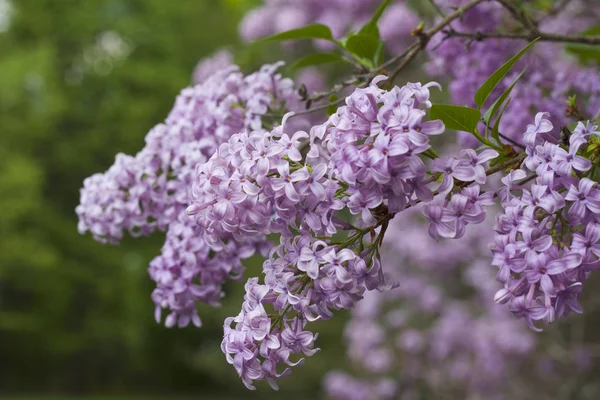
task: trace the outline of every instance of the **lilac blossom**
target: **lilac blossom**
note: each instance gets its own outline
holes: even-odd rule
[[[324,385],[329,397],[333,399],[359,398],[376,399],[419,398],[417,387],[427,391],[428,395],[444,397],[451,386],[456,397],[507,398],[517,395],[526,381],[518,380],[519,373],[530,373],[525,363],[536,351],[536,338],[492,301],[494,286],[486,260],[485,244],[493,234],[488,220],[469,230],[461,240],[434,242],[427,234],[416,210],[405,210],[389,228],[389,238],[384,241],[383,256],[387,271],[399,279],[399,287],[387,292],[367,292],[365,297],[352,311],[352,316],[344,331],[347,348],[348,367],[343,371],[331,371],[325,376]],[[456,293],[465,293],[467,287],[471,294],[465,298],[456,298]],[[514,384],[504,385],[508,378]]]
[[[527,140],[526,155],[518,177],[533,173],[536,179],[526,186],[513,184],[514,175],[502,180],[504,184],[502,200],[503,211],[497,218],[495,243],[492,247],[493,263],[499,270],[497,278],[504,286],[496,295],[497,301],[504,304],[519,318],[524,318],[532,330],[541,330],[534,325],[537,320],[549,323],[572,312],[582,312],[578,300],[584,282],[598,263],[598,257],[595,253],[600,235],[597,231],[597,217],[600,210],[600,198],[595,182],[584,176],[591,167],[581,157],[588,144],[584,130],[585,124],[580,123],[577,130],[569,137],[573,148],[563,149],[550,138],[551,142],[539,138]],[[549,114],[539,113],[534,125],[528,125],[527,132],[535,132]]]
[[[235,66],[223,68],[196,85],[182,91],[165,122],[152,129],[146,137],[145,147],[135,156],[118,155],[114,164],[105,174],[97,174],[87,179],[81,192],[81,203],[76,210],[79,217],[80,233],[91,232],[96,241],[117,243],[127,231],[134,236],[147,235],[158,229],[167,231],[167,237],[160,255],[151,262],[148,273],[158,286],[152,295],[156,308],[156,320],[160,321],[163,310],[170,310],[165,320],[167,326],[202,325],[196,310],[196,303],[201,301],[217,306],[222,296],[222,284],[228,279],[240,279],[243,271],[241,260],[249,257],[258,250],[264,253],[268,246],[264,236],[259,235],[244,243],[234,242],[230,231],[222,231],[219,240],[223,245],[218,254],[212,255],[210,245],[201,239],[207,235],[185,214],[190,198],[190,187],[196,165],[202,165],[214,153],[218,145],[229,140],[230,136],[246,129],[262,130],[262,124],[260,116],[286,103],[290,108],[298,103],[291,80],[283,78],[276,71],[281,64],[265,65],[256,73],[244,77]],[[241,181],[236,185],[216,185],[218,195],[213,205],[213,219],[226,219],[236,207],[247,207],[246,195],[241,189],[244,185]],[[215,171],[212,182],[219,180],[221,171]]]
[[[495,98],[505,91],[521,70],[528,68],[511,93],[511,101],[504,113],[499,125],[500,131],[511,140],[528,145],[534,145],[551,137],[558,138],[560,128],[577,120],[565,111],[566,102],[569,96],[576,94],[582,114],[589,117],[595,117],[600,109],[600,83],[597,66],[582,66],[574,59],[566,55],[562,43],[540,42],[527,51],[494,91],[491,98]],[[426,68],[433,77],[446,77],[450,80],[449,89],[453,104],[472,105],[475,92],[486,79],[524,46],[527,42],[512,39],[490,38],[480,41],[457,37],[447,37],[446,33],[442,32],[433,37],[428,47],[429,61]],[[598,18],[600,10],[592,7],[585,1],[573,0],[558,14],[545,18],[540,10],[532,10],[532,19],[541,21],[538,29],[560,34],[577,34],[592,26]],[[458,32],[476,34],[501,32],[508,29],[506,21],[512,18],[506,9],[498,2],[482,2],[468,11],[460,18],[452,22],[449,27]],[[437,5],[445,12],[450,12],[457,6],[466,4],[465,0],[438,0]],[[460,137],[462,144],[477,146],[477,140],[464,132]],[[524,136],[521,128],[529,124]],[[537,110],[546,110],[548,114],[540,113]],[[550,119],[542,118],[549,114]]]
[[[437,239],[441,237],[458,239],[465,235],[466,225],[482,223],[486,216],[486,208],[494,204],[494,192],[482,192],[480,185],[486,183],[487,177],[484,165],[490,160],[499,156],[498,152],[492,149],[484,149],[478,153],[471,149],[465,149],[460,152],[461,158],[445,157],[434,160],[432,171],[441,175],[441,181],[437,191],[439,196],[446,197],[442,205],[427,205],[424,209],[425,217],[430,223],[429,232],[431,237]],[[458,183],[460,187],[454,187]]]
[[[335,310],[350,309],[370,290],[384,291],[396,286],[381,269],[378,250],[390,218],[410,203],[430,201],[433,197],[425,165],[419,156],[429,148],[428,134],[439,134],[443,128],[441,121],[425,121],[430,85],[413,84],[385,91],[375,84],[383,79],[379,76],[366,88],[355,90],[346,100],[347,105],[339,108],[325,123],[313,127],[308,134],[297,132],[289,136],[284,133],[289,115],[269,133],[253,132],[233,135],[207,162],[198,166],[191,191],[193,202],[188,209],[203,232],[208,246],[218,251],[227,245],[220,238],[226,233],[242,244],[272,233],[280,233],[279,244],[272,249],[263,265],[264,285],[252,278],[247,282],[245,299],[239,316],[226,319],[222,350],[248,388],[253,388],[254,380],[267,380],[275,389],[277,379],[290,373],[288,368],[302,363],[304,358],[315,353],[316,335],[308,330],[310,322],[320,319],[331,319]],[[476,188],[465,196],[465,207],[477,213],[472,219],[480,219],[481,205],[488,202]],[[339,212],[346,209],[356,217],[350,225]],[[299,160],[300,146],[309,146],[309,152]],[[245,202],[256,206],[245,207]]]

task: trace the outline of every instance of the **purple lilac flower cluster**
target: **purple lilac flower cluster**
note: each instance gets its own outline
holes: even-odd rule
[[[349,196],[345,204],[352,215],[358,215],[358,226],[369,226],[375,222],[372,210],[384,204],[390,213],[401,212],[407,205],[430,200],[434,197],[429,185],[435,180],[427,175],[427,169],[422,158],[430,148],[429,136],[442,134],[445,128],[441,120],[422,121],[426,114],[425,109],[431,107],[429,87],[441,87],[433,81],[424,85],[417,83],[409,83],[401,88],[396,86],[389,91],[379,89],[376,84],[386,78],[380,75],[367,88],[357,89],[346,100],[347,105],[338,109],[326,123],[311,130],[309,157],[324,157],[329,160],[329,175],[345,183],[344,190]]]
[[[377,0],[332,0],[328,1],[314,0],[280,0],[276,1],[266,0],[265,4],[249,12],[241,22],[239,29],[242,39],[249,41],[280,32],[301,27],[313,23],[319,23],[330,27],[335,38],[339,38],[345,35],[352,29],[356,29],[369,20],[381,2]],[[399,51],[411,38],[411,30],[417,27],[419,21],[417,17],[404,2],[398,1],[391,4],[380,20],[379,27],[382,38],[391,51]],[[329,43],[319,42],[319,45],[325,46]],[[274,22],[265,25],[264,21]]]
[[[238,317],[226,319],[222,349],[248,388],[253,388],[252,381],[265,379],[276,389],[275,379],[290,373],[289,368],[278,373],[278,365],[295,366],[303,360],[291,361],[292,355],[314,355],[316,335],[305,329],[308,322],[331,318],[334,310],[352,308],[366,290],[388,288],[379,260],[379,247],[392,212],[401,211],[407,204],[431,200],[432,194],[425,178],[425,166],[420,156],[429,149],[428,135],[441,134],[444,129],[442,121],[423,121],[430,103],[428,88],[435,84],[409,84],[386,91],[376,85],[385,77],[377,77],[367,88],[355,90],[346,100],[347,105],[339,108],[324,124],[313,127],[310,132],[285,133],[285,123],[266,134],[262,132],[238,133],[221,145],[209,161],[199,166],[191,191],[193,202],[188,209],[203,231],[205,240],[216,251],[227,245],[220,238],[227,233],[242,244],[255,237],[273,233],[280,233],[280,243],[270,253],[263,266],[264,284],[253,278],[248,281],[242,309]],[[345,208],[358,217],[355,224],[346,221]]]
[[[600,134],[596,125],[579,123],[566,143],[561,143],[547,134],[553,129],[548,113],[537,113],[534,124],[529,124],[523,136],[527,155],[520,169],[513,170],[501,180],[505,186],[500,192],[503,211],[497,218],[496,233],[493,248],[493,263],[498,269],[497,279],[505,286],[494,295],[498,303],[506,303],[516,317],[525,318],[530,328],[539,331],[533,322],[543,320],[548,323],[571,313],[581,313],[582,309],[578,301],[583,283],[599,264],[600,246],[600,189],[593,179],[595,170],[590,159],[597,163],[597,148]],[[528,188],[524,183],[534,178]]]
[[[257,253],[267,255],[272,244],[262,237],[258,237],[251,241],[240,243],[230,239],[217,253],[202,239],[201,230],[189,216],[182,212],[176,221],[171,221],[161,253],[152,260],[148,269],[151,279],[155,281],[157,287],[152,293],[152,299],[155,304],[155,320],[161,322],[163,310],[171,310],[165,320],[165,327],[185,327],[191,322],[199,328],[202,324],[197,312],[197,303],[202,302],[217,307],[223,295],[222,286],[228,280],[239,280],[243,278],[244,267],[242,261]]]
[[[418,208],[407,210],[388,228],[389,239],[384,240],[382,259],[387,271],[399,280],[399,287],[386,293],[368,292],[352,312],[352,317],[345,329],[347,353],[356,376],[340,371],[332,371],[325,377],[324,384],[329,397],[336,400],[368,399],[418,399],[426,392],[429,397],[448,396],[455,398],[504,398],[508,394],[516,395],[516,389],[524,389],[511,373],[520,372],[535,348],[535,339],[520,323],[500,308],[491,300],[495,289],[488,263],[488,254],[484,245],[493,237],[490,218],[471,229],[461,240],[434,242],[427,234],[424,224],[419,220]],[[510,379],[511,385],[504,384]]]
[[[536,110],[545,110],[551,113],[554,126],[559,127],[577,121],[565,111],[567,107],[566,100],[570,95],[577,94],[580,113],[594,119],[600,111],[600,82],[598,69],[594,67],[583,67],[570,56],[556,57],[564,52],[561,43],[539,42],[529,50],[496,89],[495,94],[503,93],[522,69],[527,67],[527,71],[511,93],[511,101],[500,123],[500,131],[513,140],[521,143],[520,131],[531,119]],[[433,38],[428,48],[429,61],[427,65],[428,72],[433,76],[444,76],[449,78],[450,93],[454,104],[472,105],[474,95],[479,87],[491,74],[524,46],[527,42],[512,39],[488,38],[480,42],[458,37],[446,37],[446,33],[440,32]],[[459,33],[492,33],[509,31],[515,27],[507,27],[507,11],[497,2],[483,2],[465,13],[462,17],[451,24],[450,28]],[[543,19],[539,26],[540,31],[547,31],[555,33],[577,33],[584,30],[596,21],[600,15],[600,8],[593,6],[588,2],[574,0],[569,3],[566,9],[554,16]],[[466,2],[461,0],[437,1],[446,10]],[[461,139],[464,144],[476,146],[478,142],[470,135],[461,132]],[[558,128],[552,133],[558,137]]]
[[[95,239],[102,242],[117,243],[128,230],[133,236],[149,234],[157,229],[167,230],[167,237],[160,256],[151,261],[149,272],[157,287],[152,296],[156,306],[156,319],[160,321],[162,308],[172,310],[166,319],[166,326],[185,326],[190,322],[200,326],[195,304],[199,300],[215,305],[221,297],[221,286],[226,278],[240,279],[243,268],[240,260],[251,256],[258,247],[265,252],[265,237],[257,236],[247,243],[238,244],[224,231],[220,239],[225,243],[220,253],[212,255],[210,246],[202,241],[202,232],[185,212],[189,202],[189,192],[195,167],[204,162],[212,155],[219,144],[229,139],[231,135],[247,129],[261,132],[262,126],[261,116],[270,111],[298,104],[292,80],[282,78],[276,71],[281,64],[265,65],[256,73],[245,76],[233,65],[212,75],[201,84],[183,90],[165,122],[154,127],[147,135],[145,147],[135,156],[117,155],[115,164],[104,174],[96,174],[86,180],[81,191],[81,203],[76,210],[80,220],[79,229],[81,233],[91,232]]]
[[[429,233],[432,238],[437,239],[441,237],[458,239],[464,236],[467,224],[477,224],[483,222],[487,216],[485,208],[494,204],[494,195],[493,191],[483,192],[480,185],[485,184],[487,179],[485,166],[488,161],[498,157],[499,153],[492,149],[484,149],[478,153],[471,149],[462,149],[459,160],[450,156],[434,159],[432,171],[441,175],[441,182],[437,192],[444,197],[443,203],[428,204],[424,208],[424,215],[430,224]]]

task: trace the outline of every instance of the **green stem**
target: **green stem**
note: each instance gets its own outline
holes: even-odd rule
[[[429,148],[429,149],[422,153],[423,155],[433,160],[441,157],[439,155],[433,148]]]
[[[279,314],[277,318],[273,321],[271,325],[272,327],[277,326],[283,321],[283,317],[288,313],[291,307],[291,304],[288,304],[281,314]],[[298,294],[302,292],[308,284],[310,280],[307,276],[303,276],[304,281],[303,283],[294,293],[294,294]]]
[[[472,133],[480,142],[494,149],[499,151],[502,155],[504,153],[504,149],[499,145],[485,138],[479,133],[477,129],[475,129]]]

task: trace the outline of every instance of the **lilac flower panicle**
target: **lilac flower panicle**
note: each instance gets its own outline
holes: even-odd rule
[[[333,311],[352,308],[370,290],[384,291],[397,286],[382,270],[378,251],[389,219],[409,205],[432,200],[432,179],[426,176],[427,169],[420,155],[429,149],[429,136],[441,134],[444,130],[442,121],[426,121],[426,110],[429,106],[429,88],[436,85],[409,84],[386,91],[376,85],[386,77],[376,77],[368,87],[357,89],[346,98],[346,103],[324,123],[312,127],[309,132],[299,131],[292,133],[286,124],[292,114],[285,115],[281,125],[268,132],[253,131],[236,134],[218,148],[214,156],[197,168],[191,189],[192,203],[187,210],[197,223],[207,244],[217,252],[228,244],[221,239],[228,234],[242,244],[273,233],[280,234],[279,244],[272,249],[263,265],[263,283],[252,277],[246,285],[246,293],[240,315],[226,319],[222,349],[248,389],[257,380],[267,380],[274,389],[277,379],[290,373],[290,369],[318,350],[315,344],[317,335],[307,330],[311,321],[333,318]],[[476,190],[464,198],[477,209],[484,201]],[[350,224],[341,211],[347,209],[354,217]],[[346,238],[338,242],[334,235]]]
[[[386,268],[398,279],[399,287],[387,292],[367,292],[364,299],[354,308],[344,331],[347,348],[348,367],[343,371],[331,371],[324,377],[324,387],[331,399],[377,399],[420,398],[415,386],[426,391],[430,395],[443,397],[451,386],[455,397],[505,398],[516,397],[516,389],[521,382],[513,371],[523,372],[526,360],[535,354],[535,337],[517,321],[493,302],[494,285],[487,262],[485,244],[493,235],[490,218],[469,230],[461,240],[432,242],[418,217],[418,209],[406,211],[388,227],[389,239],[385,239],[382,257]],[[456,293],[473,293],[465,297],[457,298]],[[513,384],[504,385],[508,379]]]
[[[542,138],[538,133],[548,132],[551,126],[549,113],[538,113],[533,124],[528,125],[525,132],[526,156],[520,169],[513,171],[502,180],[504,187],[500,190],[503,210],[497,217],[495,241],[492,247],[493,259],[492,264],[498,268],[497,279],[505,286],[494,296],[497,302],[508,306],[515,316],[525,319],[531,329],[539,331],[534,322],[541,321],[549,323],[572,312],[583,312],[578,302],[582,285],[599,263],[596,248],[600,239],[597,226],[600,213],[600,191],[597,183],[587,177],[592,164],[581,155],[587,146],[590,133],[586,132],[584,123],[579,123],[569,140],[569,146],[558,144],[558,140],[551,137]],[[532,182],[526,185],[519,184],[518,180]]]
[[[76,210],[79,217],[79,229],[81,233],[91,232],[95,239],[102,242],[117,243],[127,231],[134,236],[147,235],[158,229],[167,231],[167,237],[160,256],[156,257],[150,264],[149,273],[157,286],[152,295],[156,308],[156,320],[160,321],[163,310],[170,310],[164,322],[168,326],[202,325],[196,310],[196,303],[200,301],[217,306],[222,296],[222,284],[228,279],[241,279],[243,269],[241,261],[258,251],[265,253],[269,246],[264,236],[258,235],[241,244],[233,240],[233,232],[226,230],[220,231],[218,239],[222,244],[218,253],[213,252],[211,246],[203,240],[205,233],[186,212],[190,199],[190,188],[196,168],[200,168],[222,143],[228,143],[232,135],[248,130],[264,133],[260,117],[271,110],[278,110],[283,106],[293,107],[299,103],[291,81],[277,73],[278,64],[263,66],[258,72],[245,76],[234,66],[225,67],[207,77],[202,77],[202,82],[181,92],[165,122],[154,127],[146,137],[145,146],[136,156],[118,155],[114,164],[105,174],[97,174],[87,179],[81,192],[81,203]],[[238,187],[217,186],[221,200],[215,213],[223,217],[228,214],[233,206],[242,203],[244,207],[252,208],[239,188],[245,182],[239,182]],[[219,180],[220,170],[216,170],[212,182]]]
[[[444,197],[443,204],[428,204],[422,209],[426,219],[430,224],[429,229],[430,236],[435,239],[444,238],[453,238],[458,239],[464,236],[468,224],[478,224],[484,221],[486,217],[486,208],[494,204],[494,192],[486,192],[482,190],[480,185],[484,185],[487,180],[485,165],[491,160],[499,156],[498,152],[492,149],[485,149],[478,152],[471,149],[460,150],[460,158],[450,157],[437,158],[433,162],[432,172],[437,173],[441,180],[436,192]],[[458,183],[461,187],[454,187]]]

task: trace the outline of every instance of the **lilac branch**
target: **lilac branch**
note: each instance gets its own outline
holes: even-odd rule
[[[527,33],[514,33],[494,32],[490,33],[474,32],[460,32],[453,30],[445,30],[444,32],[448,38],[455,37],[461,37],[470,39],[474,41],[482,41],[486,39],[510,39],[531,41],[537,38],[541,41],[587,44],[592,45],[600,45],[600,36],[567,35],[563,34],[547,33],[543,32]]]
[[[533,33],[537,32],[537,26],[535,22],[530,18],[529,18],[525,12],[517,7],[512,0],[495,0],[499,3],[512,15],[514,19],[518,20],[523,26],[533,34]]]
[[[317,101],[341,91],[348,86],[355,85],[358,87],[363,87],[374,77],[396,63],[402,62],[389,74],[390,78],[388,82],[393,82],[395,77],[416,58],[419,53],[424,50],[431,37],[445,28],[454,20],[461,17],[465,12],[479,4],[490,0],[471,0],[471,1],[443,18],[440,22],[427,31],[418,31],[414,34],[419,38],[406,48],[403,52],[392,58],[380,66],[371,70],[364,74],[358,74],[348,80],[336,85],[328,92],[315,93],[307,97],[307,107],[314,101]],[[294,116],[303,115],[323,110],[343,103],[343,98],[336,101],[310,108],[310,107],[303,111],[295,113]],[[269,118],[280,118],[284,115],[276,114],[267,114],[262,117]]]

